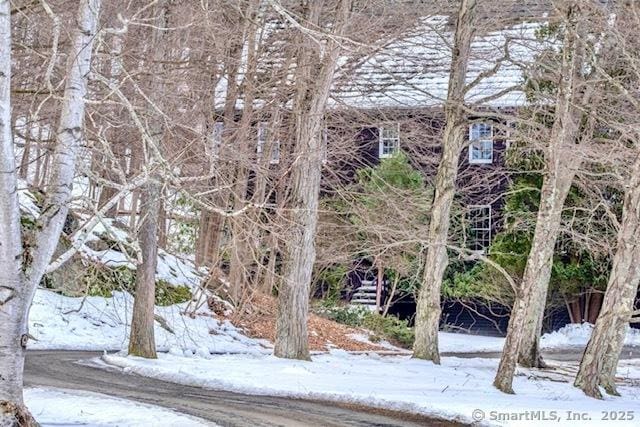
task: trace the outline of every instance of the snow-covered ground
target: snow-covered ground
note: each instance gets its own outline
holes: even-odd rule
[[[77,298],[66,297],[47,290],[38,289],[31,310],[29,320],[30,334],[36,339],[28,344],[30,349],[87,350],[119,350],[127,347],[133,303],[133,297],[126,293],[115,293],[112,298],[95,297]],[[198,304],[193,302],[164,307],[156,307],[155,313],[165,320],[172,332],[162,327],[159,322],[155,323],[155,335],[158,351],[170,351],[174,354],[244,353],[270,352],[270,345],[267,341],[251,339],[245,336],[227,320],[220,321],[213,316],[206,304]],[[195,315],[185,314],[195,312]]]
[[[587,397],[568,382],[572,377],[559,372],[546,374],[521,371],[513,384],[517,395],[506,395],[491,386],[499,362],[495,359],[467,359],[451,357],[444,358],[441,366],[404,356],[353,355],[337,349],[329,354],[314,356],[312,362],[285,360],[266,355],[224,355],[205,358],[188,358],[162,354],[157,361],[119,355],[104,355],[104,361],[133,373],[178,383],[228,390],[242,393],[275,395],[348,402],[419,413],[466,422],[478,421],[482,416],[488,425],[558,425],[557,416],[566,421],[560,425],[571,425],[567,420],[570,413],[581,420],[574,425],[603,425],[603,414],[634,412],[636,418],[640,418],[640,388],[623,385],[620,389],[622,396],[599,401]],[[626,376],[633,378],[640,376],[640,367],[626,362],[622,368]],[[615,425],[639,425],[637,420],[617,421]],[[534,416],[554,419],[527,422],[526,417]]]
[[[501,352],[504,344],[504,338],[441,332],[439,336],[440,352],[458,353],[463,352]],[[582,324],[569,324],[558,330],[544,334],[541,338],[540,345],[542,349],[549,350],[557,350],[575,348],[581,348],[586,346],[593,330],[593,325],[588,323]],[[629,328],[625,341],[625,345],[630,346],[640,346],[640,329]]]
[[[459,333],[439,332],[439,350],[443,353],[478,353],[482,352],[493,353],[502,351],[504,344],[504,338],[491,336],[474,335]],[[558,330],[543,335],[540,342],[541,348],[545,350],[557,350],[582,348],[586,346],[593,330],[593,324],[587,323],[583,324],[569,324]],[[631,346],[640,346],[640,329],[629,328],[624,345]],[[365,334],[353,334],[353,338],[359,341],[370,342]],[[376,343],[391,350],[401,350],[383,341]]]
[[[249,338],[227,321],[216,319],[205,304],[196,309],[193,302],[169,307],[156,307],[156,313],[166,320],[170,332],[156,323],[156,337],[158,348],[169,352],[155,361],[127,357],[122,354],[104,356],[104,361],[134,373],[175,382],[247,393],[290,396],[355,402],[367,405],[409,411],[469,422],[480,416],[486,417],[487,424],[520,425],[558,424],[557,419],[572,416],[581,418],[575,425],[604,425],[601,420],[603,414],[617,417],[616,425],[637,425],[637,421],[619,419],[632,411],[635,418],[640,418],[640,361],[622,361],[618,374],[628,382],[621,387],[622,397],[598,401],[586,397],[570,384],[576,367],[566,366],[555,372],[521,371],[514,384],[516,396],[504,395],[491,386],[498,360],[445,357],[441,366],[403,356],[381,356],[374,353],[352,354],[339,350],[313,356],[313,362],[287,361],[271,356],[271,345],[264,341]],[[89,297],[85,299],[65,297],[46,290],[38,290],[30,316],[30,333],[38,340],[30,342],[30,349],[117,350],[126,348],[133,300],[129,294],[115,293],[113,298]],[[58,419],[76,422],[88,415],[80,411],[87,408],[97,413],[100,406],[82,402],[66,407],[44,398],[37,390],[31,390],[36,399],[27,402],[42,422],[52,424]],[[504,339],[442,332],[440,338],[441,352],[496,352],[501,350]],[[549,349],[583,346],[588,341],[591,325],[571,325],[543,337],[542,346]],[[141,425],[129,420],[131,424],[117,422],[128,411],[119,406],[112,414],[114,425]],[[627,344],[640,344],[640,334],[635,330],[628,333]],[[108,421],[90,419],[88,425],[110,425]],[[526,417],[549,418],[546,422],[526,421]],[[66,399],[68,395],[50,394],[48,398]],[[107,403],[103,413],[116,406]]]
[[[133,304],[133,297],[127,293],[115,292],[112,298],[94,297],[78,298],[68,297],[43,289],[38,289],[30,312],[29,325],[30,333],[36,340],[30,342],[29,348],[43,350],[79,350],[96,351],[125,349],[128,344],[128,334]],[[158,351],[169,351],[174,354],[241,353],[258,353],[265,354],[271,352],[271,344],[266,341],[248,338],[228,321],[216,319],[205,304],[197,304],[194,302],[165,307],[156,307],[155,313],[165,319],[172,333],[156,322],[155,334]],[[440,332],[440,347],[442,352],[494,352],[501,351],[504,339],[496,337],[474,336],[460,334]],[[388,345],[388,350],[401,351],[401,349]],[[360,340],[368,341],[364,333]],[[184,315],[195,311],[196,316]]]
[[[159,407],[106,396],[100,394],[59,389],[34,388],[25,390],[25,401],[34,417],[43,427],[50,426],[76,426],[80,425],[97,427],[108,426],[144,426],[189,427],[212,426],[213,424]]]
[[[440,332],[438,340],[440,352],[447,353],[474,352],[497,352],[501,351],[504,344],[504,339],[499,337],[495,337],[475,335],[471,335],[459,333],[454,333]]]
[[[556,331],[545,334],[541,337],[541,347],[548,349],[558,349],[574,347],[585,347],[591,335],[593,329],[593,325],[588,323],[583,324],[570,324]],[[625,341],[625,345],[632,346],[640,346],[640,329],[629,328]]]
[[[38,289],[31,309],[29,326],[31,335],[37,340],[29,343],[31,349],[92,350],[119,350],[127,347],[133,299],[128,293],[115,293],[112,298],[94,297],[78,298],[66,297],[44,289]],[[173,332],[169,331],[156,322],[156,341],[160,351],[196,353],[270,353],[271,344],[265,341],[248,338],[228,321],[216,319],[205,304],[190,302],[167,307],[156,307],[156,314],[162,317]],[[474,352],[501,352],[504,342],[504,338],[441,332],[439,337],[440,351],[447,353]],[[545,349],[556,349],[582,347],[586,345],[593,327],[589,324],[577,325],[568,325],[557,331],[543,335],[540,346]],[[626,345],[640,346],[640,330],[630,329],[625,340]],[[388,350],[400,350],[390,345]],[[362,333],[362,340],[367,341],[366,336]]]

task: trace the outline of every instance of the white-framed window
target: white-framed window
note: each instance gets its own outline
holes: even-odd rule
[[[488,164],[493,162],[493,126],[489,123],[472,123],[469,128],[469,138],[470,142],[469,147],[469,163],[474,164]]]
[[[474,251],[485,252],[491,242],[492,211],[490,205],[473,205],[469,207],[468,217],[469,225],[469,241],[468,245],[470,249]]]
[[[387,158],[391,157],[399,150],[400,144],[400,135],[399,122],[398,124],[387,126],[382,126],[378,128],[379,134],[379,158]]]
[[[257,151],[258,157],[261,157],[267,143],[269,135],[269,124],[266,122],[260,122],[258,126],[257,143]],[[280,160],[280,141],[276,139],[277,140],[271,141],[271,147],[270,164],[278,164]]]
[[[516,139],[517,123],[514,121],[509,121],[511,122],[507,122],[507,128],[505,144],[506,148],[508,148],[513,144],[514,144]]]

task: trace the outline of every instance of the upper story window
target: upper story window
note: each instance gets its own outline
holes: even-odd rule
[[[489,123],[474,123],[470,125],[469,132],[469,138],[470,142],[469,149],[469,163],[476,164],[488,164],[493,162],[493,126]]]
[[[269,128],[267,122],[260,122],[258,128],[258,132],[257,153],[259,158],[267,146],[267,142],[271,142],[270,153],[270,164],[278,164],[280,159],[280,141],[278,140],[268,141],[269,137]]]
[[[379,158],[387,158],[391,157],[399,150],[400,142],[400,133],[399,124],[395,124],[387,127],[379,127]]]
[[[478,205],[476,206],[470,206],[468,215],[469,223],[469,229],[470,235],[469,248],[474,251],[484,252],[489,246],[491,242],[491,225],[492,227],[491,209],[491,205]]]
[[[505,144],[506,148],[510,148],[511,145],[515,143],[516,140],[517,124],[515,121],[512,121],[507,123],[507,127]]]

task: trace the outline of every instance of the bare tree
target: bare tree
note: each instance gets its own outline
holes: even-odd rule
[[[149,179],[142,194],[141,205],[142,217],[138,232],[138,239],[140,244],[142,263],[136,268],[136,287],[129,343],[129,354],[147,358],[157,358],[154,331],[155,286],[158,257],[158,216],[160,208],[161,184],[156,176]]]
[[[640,246],[638,239],[640,232],[640,155],[637,154],[627,186],[615,257],[601,311],[582,359],[575,383],[576,387],[580,388],[589,396],[601,398],[599,386],[603,386],[607,393],[617,395],[615,377],[618,361],[632,314],[636,295],[640,281]]]
[[[2,425],[12,426],[20,424],[36,424],[23,405],[22,388],[22,375],[26,345],[26,315],[30,302],[24,293],[29,291],[26,282],[21,262],[23,250],[21,241],[20,218],[15,158],[12,134],[11,103],[10,91],[11,87],[11,9],[9,0],[0,1],[0,142],[1,146],[0,165],[0,244],[0,318],[1,324],[0,345],[0,421]]]
[[[614,22],[611,26],[612,39],[607,46],[608,61],[597,68],[598,75],[605,81],[607,109],[601,113],[610,132],[620,138],[611,147],[634,161],[630,164],[622,159],[610,165],[620,171],[622,186],[625,192],[621,217],[618,227],[615,254],[601,310],[581,361],[574,385],[590,396],[601,398],[600,385],[609,394],[617,395],[615,380],[616,370],[630,320],[634,321],[639,313],[634,307],[640,281],[640,216],[640,161],[638,123],[638,113],[640,109],[640,94],[637,87],[640,76],[640,46],[636,35],[639,22],[638,5],[632,1],[616,5]]]
[[[563,39],[560,72],[557,76],[554,120],[544,153],[545,172],[535,230],[522,281],[517,290],[502,357],[494,385],[504,392],[513,393],[511,385],[517,362],[530,367],[543,366],[539,348],[539,341],[546,304],[555,244],[560,232],[564,204],[575,177],[584,161],[584,155],[576,148],[588,145],[593,136],[593,118],[589,117],[596,83],[589,79],[598,61],[597,47],[589,58],[585,54],[585,38],[590,10],[585,3],[573,1],[563,2]]]
[[[319,57],[314,38],[302,28],[300,52],[297,58],[296,81],[296,95],[293,112],[295,129],[294,150],[294,162],[291,168],[291,175],[286,205],[290,221],[284,253],[285,263],[283,278],[279,288],[279,301],[274,354],[279,357],[298,359],[309,359],[307,323],[308,305],[312,271],[315,258],[315,237],[317,225],[318,205],[322,164],[322,135],[324,111],[341,49],[340,37],[345,29],[351,9],[351,0],[337,0],[331,13],[334,17],[332,24],[333,28],[326,41],[323,54]],[[308,21],[317,26],[327,2],[310,2],[306,5],[308,12]]]
[[[566,6],[567,31],[575,34],[572,39],[566,39],[562,49],[571,51],[573,56],[568,68],[563,68],[563,78],[558,85],[558,95],[556,103],[556,118],[551,132],[549,146],[545,154],[546,172],[541,195],[541,202],[532,247],[521,286],[531,291],[526,307],[526,317],[518,355],[519,364],[530,367],[539,367],[543,365],[539,347],[539,342],[546,303],[553,258],[553,249],[559,233],[562,210],[576,173],[580,168],[584,156],[575,150],[575,143],[585,145],[591,138],[592,129],[583,123],[586,111],[593,109],[592,103],[595,83],[589,80],[584,69],[586,60],[580,40],[586,34],[589,16],[594,17],[587,5],[569,2]],[[592,68],[600,55],[598,46],[605,34],[598,36],[598,44],[589,59]],[[569,157],[568,152],[575,153]]]
[[[499,368],[494,383],[497,388],[508,393],[513,393],[511,385],[519,353],[520,343],[524,336],[524,329],[528,322],[536,336],[541,325],[540,309],[544,310],[546,302],[546,292],[551,271],[553,251],[560,225],[562,208],[574,177],[577,156],[567,156],[567,146],[574,143],[578,130],[580,114],[576,107],[579,76],[583,65],[578,49],[579,42],[575,27],[578,17],[576,2],[568,5],[565,16],[567,25],[563,44],[562,71],[558,87],[556,113],[551,137],[545,155],[545,164],[547,169],[541,194],[541,202],[533,240],[523,279],[517,294],[511,314],[507,336]],[[537,364],[539,355],[535,354],[531,364]],[[537,339],[534,337],[532,344],[537,353]],[[528,310],[527,304],[534,305]]]
[[[165,34],[169,26],[169,1],[162,0],[156,3],[154,10],[155,16],[151,42],[149,46],[154,62],[149,68],[158,72],[151,76],[149,115],[149,138],[145,140],[146,146],[144,151],[146,155],[144,167],[151,176],[142,189],[141,206],[141,221],[138,232],[142,261],[137,268],[135,298],[129,344],[129,354],[149,358],[157,358],[154,335],[154,316],[157,260],[162,193],[161,175],[156,169],[161,167],[162,161],[161,149],[164,132],[163,120],[155,110],[162,108],[164,69],[163,62],[168,59]]]
[[[27,323],[29,310],[36,289],[55,250],[67,216],[77,158],[82,138],[88,75],[91,62],[101,0],[81,0],[79,4],[76,24],[74,28],[67,67],[67,77],[56,139],[56,146],[52,163],[53,173],[47,186],[48,192],[38,224],[34,247],[27,253],[22,248],[16,180],[17,176],[10,126],[10,115],[11,103],[9,95],[10,81],[10,1],[0,1],[2,71],[0,75],[0,110],[2,115],[0,119],[2,149],[0,183],[2,206],[0,229],[0,257],[2,286],[0,293],[0,402],[0,424],[8,426],[35,424],[23,403],[22,392],[24,358],[28,338]]]
[[[466,114],[464,106],[465,102],[467,70],[475,26],[477,0],[461,0],[456,21],[452,58],[445,112],[446,125],[443,136],[442,154],[434,186],[435,192],[432,205],[428,239],[428,246],[424,268],[424,276],[418,298],[416,312],[416,332],[413,355],[418,358],[429,360],[439,364],[438,335],[441,309],[440,304],[441,287],[445,269],[448,263],[447,246],[450,222],[450,213],[456,191],[456,182],[460,155],[465,145]]]

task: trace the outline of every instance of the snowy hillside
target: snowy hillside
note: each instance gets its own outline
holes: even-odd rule
[[[33,349],[101,350],[119,350],[127,348],[129,328],[132,313],[133,297],[126,293],[118,292],[111,298],[96,297],[74,298],[62,296],[47,290],[38,289],[31,311],[29,322],[30,333],[34,338],[29,347]],[[269,352],[270,345],[263,341],[251,339],[243,335],[227,320],[218,320],[204,301],[192,301],[186,303],[163,307],[156,307],[155,313],[167,324],[163,327],[160,322],[155,321],[155,335],[158,351],[169,351],[175,354],[201,354],[237,352],[254,353]]]

